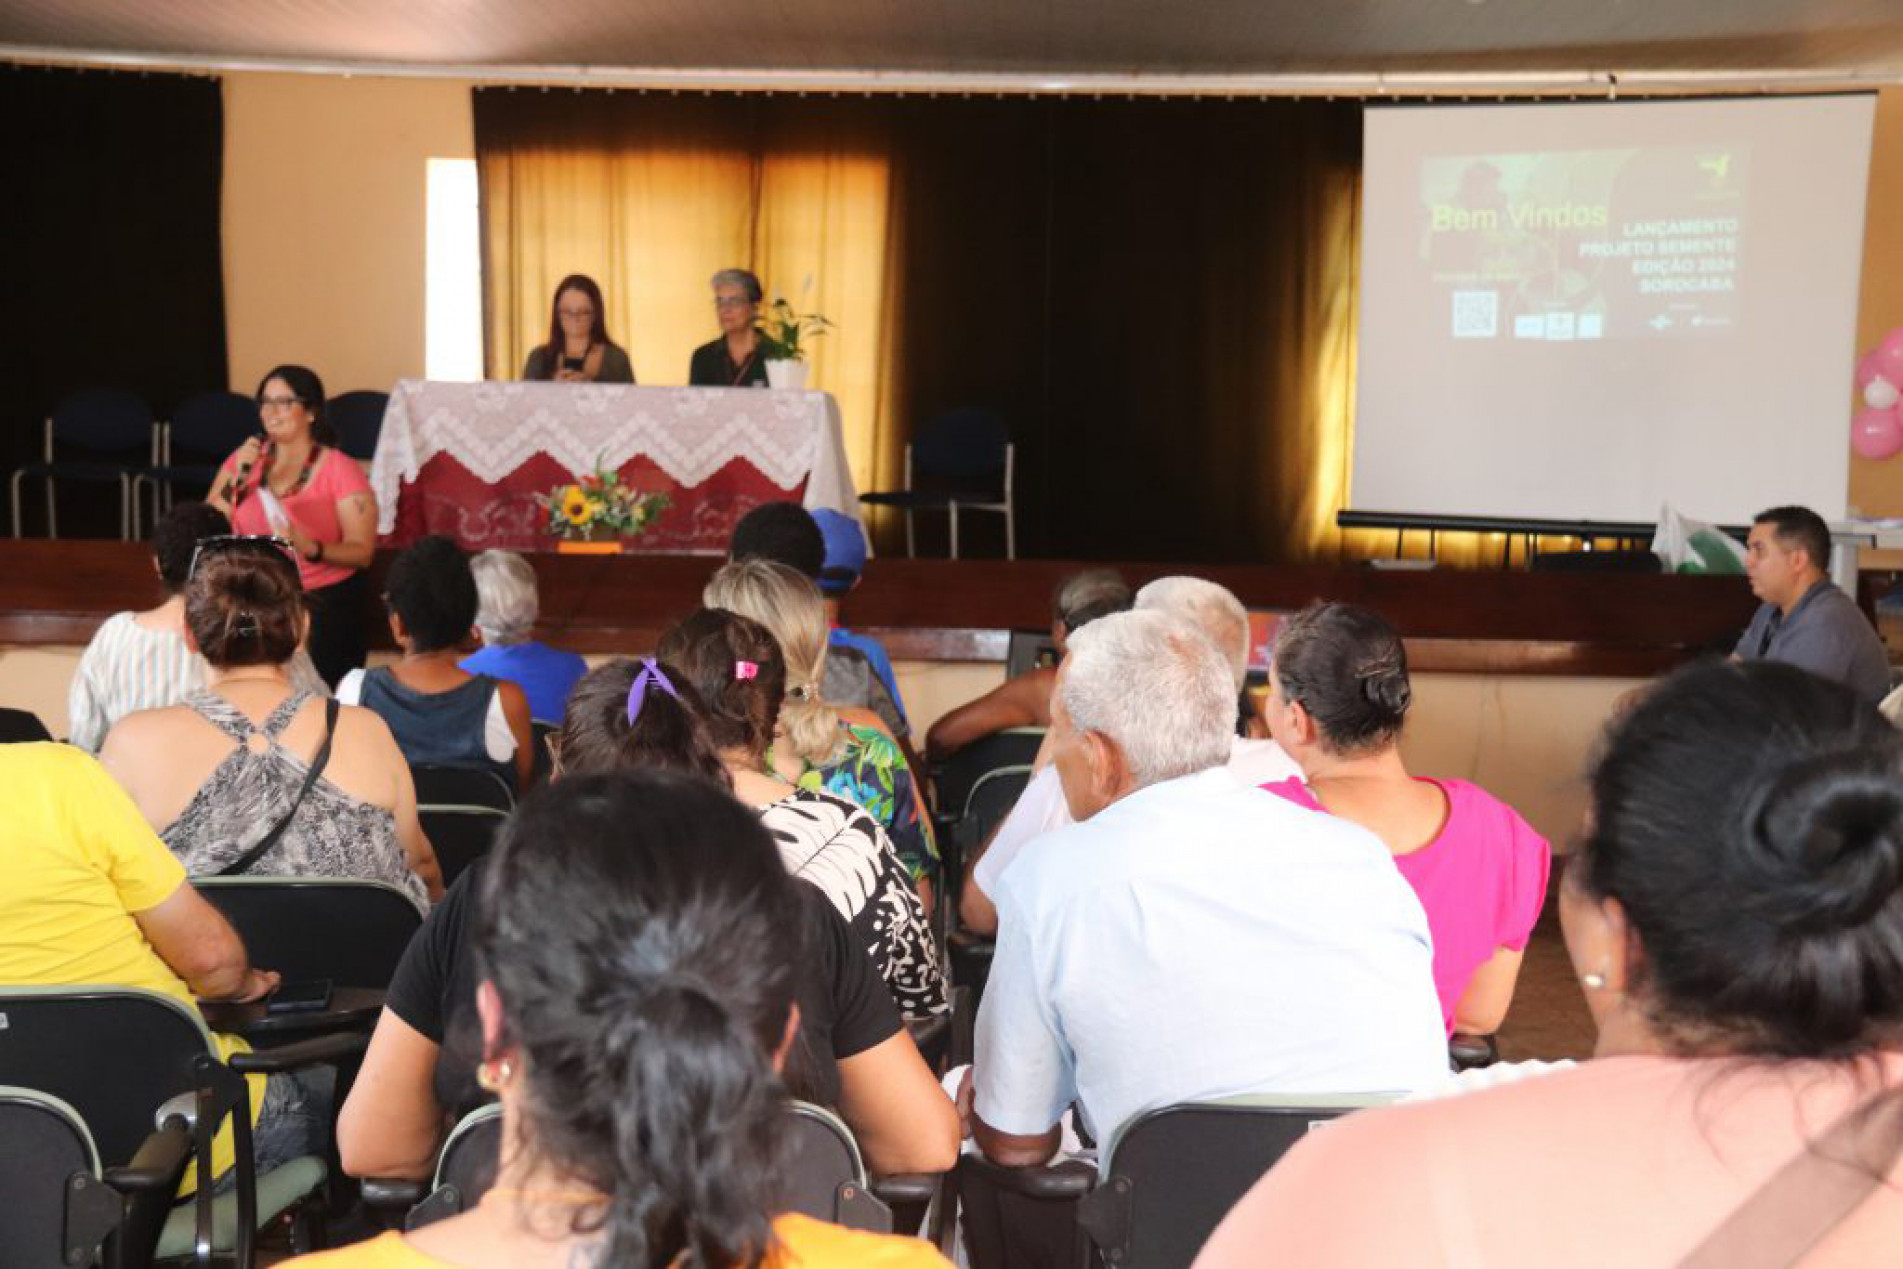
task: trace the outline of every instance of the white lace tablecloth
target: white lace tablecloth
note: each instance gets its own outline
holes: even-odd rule
[[[858,518],[856,489],[845,457],[842,426],[836,402],[825,392],[524,382],[447,382],[402,379],[391,392],[369,477],[379,503],[379,533],[392,532],[405,485],[416,482],[425,464],[441,453],[450,456],[483,482],[498,483],[535,454],[545,454],[577,475],[644,456],[682,486],[700,485],[733,460],[746,460],[772,484],[789,491],[804,483],[803,504],[811,510],[826,506]]]

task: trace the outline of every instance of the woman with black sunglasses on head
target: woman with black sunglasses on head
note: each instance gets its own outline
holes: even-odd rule
[[[320,674],[333,689],[346,671],[362,666],[366,654],[364,573],[375,553],[378,510],[375,495],[358,463],[335,446],[335,438],[324,419],[325,393],[321,379],[305,366],[281,365],[267,373],[256,392],[264,435],[249,439],[224,461],[206,500],[228,514],[237,533],[281,536],[294,551],[310,617],[309,653]]]
[[[286,670],[308,623],[289,549],[277,539],[236,536],[201,541],[185,589],[186,638],[211,667],[207,685],[175,706],[128,714],[109,731],[100,758],[191,875],[242,873],[365,878],[387,882],[403,890],[421,909],[442,890],[437,864],[418,821],[410,773],[386,725],[368,709],[339,707],[294,687]]]

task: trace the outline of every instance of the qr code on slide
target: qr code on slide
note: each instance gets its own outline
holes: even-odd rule
[[[1453,293],[1452,332],[1454,338],[1489,338],[1497,335],[1498,319],[1498,292],[1488,291],[1457,291]]]

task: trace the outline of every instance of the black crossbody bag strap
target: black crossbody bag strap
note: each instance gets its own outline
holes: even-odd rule
[[[268,833],[241,856],[219,870],[215,876],[231,876],[244,874],[262,858],[277,842],[288,828],[301,804],[326,767],[331,751],[339,709],[338,701],[333,697],[326,700],[326,730],[323,742],[308,768],[306,777],[290,807]]]

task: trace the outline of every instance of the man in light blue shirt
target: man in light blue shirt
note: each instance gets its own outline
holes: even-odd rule
[[[1182,616],[1151,609],[1101,618],[1074,636],[1053,697],[1053,757],[1075,825],[1037,839],[1001,879],[999,945],[978,1021],[971,1124],[978,1146],[999,1165],[1043,1163],[1057,1148],[1060,1117],[1074,1100],[1100,1141],[1141,1112],[1175,1103],[1258,1093],[1365,1093],[1414,1089],[1446,1073],[1447,1055],[1424,912],[1381,842],[1362,828],[1247,787],[1225,769],[1237,711],[1233,680],[1222,653]]]

